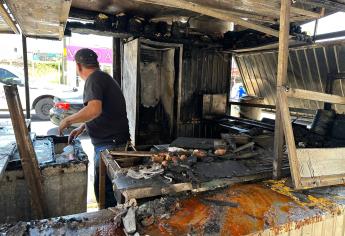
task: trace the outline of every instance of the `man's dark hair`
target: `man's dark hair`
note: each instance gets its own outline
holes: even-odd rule
[[[99,68],[98,56],[97,55],[93,50],[87,48],[83,48],[83,49],[78,50],[76,54],[75,55],[75,61],[83,66],[83,67],[88,68]]]

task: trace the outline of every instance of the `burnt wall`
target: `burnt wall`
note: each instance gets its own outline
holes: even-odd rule
[[[180,87],[180,112],[179,119],[177,125],[177,136],[204,137],[211,137],[214,133],[214,124],[202,120],[202,98],[203,94],[211,94],[228,93],[229,91],[231,64],[231,54],[221,52],[214,49],[207,49],[195,47],[191,48],[184,47],[182,70],[182,79]]]

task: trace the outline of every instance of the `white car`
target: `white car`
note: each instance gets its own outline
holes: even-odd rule
[[[36,114],[40,119],[45,120],[49,120],[49,112],[54,104],[53,100],[54,96],[60,96],[63,94],[73,94],[79,91],[75,88],[71,88],[64,85],[39,85],[31,83],[29,77],[30,99],[30,108],[35,110]],[[0,110],[8,110],[8,108],[3,86],[4,85],[17,85],[22,106],[23,109],[26,109],[24,79],[21,72],[14,68],[8,67],[0,66]]]

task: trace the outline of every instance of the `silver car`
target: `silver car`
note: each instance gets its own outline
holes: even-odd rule
[[[49,110],[53,107],[54,103],[54,96],[58,94],[60,96],[66,94],[72,96],[77,93],[78,90],[74,88],[68,87],[64,85],[44,85],[29,83],[30,93],[30,103],[31,109],[35,109],[36,116],[43,120],[49,120]],[[0,110],[8,110],[6,99],[3,87],[3,85],[17,85],[19,94],[23,109],[25,109],[25,96],[24,79],[21,73],[18,69],[9,67],[0,66]]]

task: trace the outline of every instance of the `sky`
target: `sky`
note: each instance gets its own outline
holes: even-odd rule
[[[323,34],[333,32],[341,31],[345,30],[345,23],[344,25],[345,19],[345,13],[343,12],[339,12],[337,13],[336,13],[320,19],[318,24],[317,33],[318,34]],[[311,35],[315,34],[314,33],[315,21],[313,21],[302,26],[302,30],[307,32]]]

